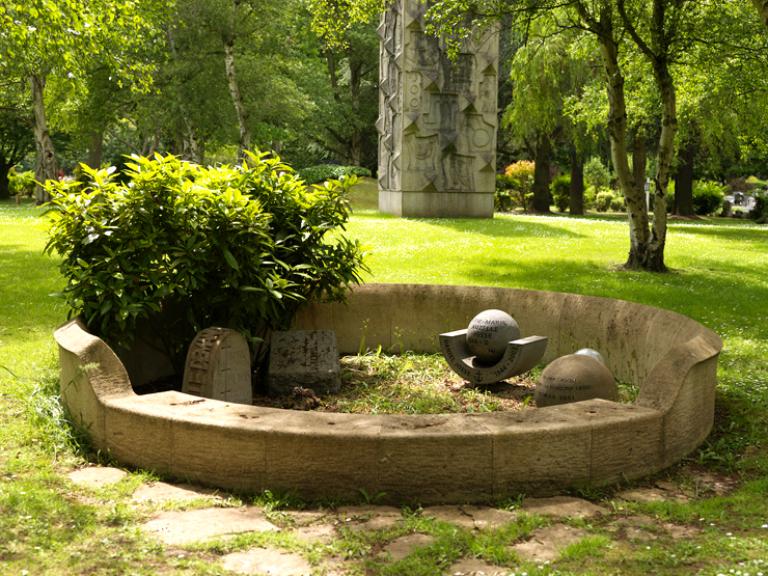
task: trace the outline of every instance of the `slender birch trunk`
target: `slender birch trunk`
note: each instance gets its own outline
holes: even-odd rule
[[[235,64],[235,20],[237,16],[237,11],[240,1],[238,0],[233,0],[231,17],[229,29],[223,39],[225,55],[225,69],[228,86],[230,94],[237,117],[239,129],[239,159],[243,158],[245,150],[250,150],[251,146],[251,136],[248,119],[248,112],[244,104],[238,81]]]
[[[30,79],[34,118],[34,132],[37,155],[35,169],[35,176],[38,183],[35,188],[35,197],[38,204],[48,201],[49,197],[42,186],[47,179],[55,179],[57,175],[57,166],[54,146],[50,137],[44,101],[44,91],[46,80],[44,75],[33,74]]]

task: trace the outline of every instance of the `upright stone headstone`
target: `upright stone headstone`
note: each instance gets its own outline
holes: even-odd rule
[[[476,33],[454,63],[449,59],[439,41],[425,32],[424,16],[428,5],[420,0],[395,0],[383,15],[379,31],[381,40],[380,63],[380,113],[377,125],[379,133],[379,207],[382,211],[402,216],[443,217],[492,217],[494,204],[497,107],[498,34],[496,30]]]
[[[271,394],[288,394],[297,386],[309,388],[320,394],[338,392],[341,383],[340,368],[335,332],[328,330],[293,330],[273,332],[271,339],[268,375],[268,389]]]
[[[215,327],[211,327],[203,330],[197,334],[189,348],[185,365],[182,391],[193,395],[235,403],[252,404],[250,352],[248,345],[244,337],[237,331]]]

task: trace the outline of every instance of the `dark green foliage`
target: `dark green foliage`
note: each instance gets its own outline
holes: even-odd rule
[[[601,191],[597,193],[595,202],[595,206],[598,212],[605,212],[609,211],[617,198],[616,194],[612,190],[601,190]]]
[[[697,215],[710,215],[715,213],[722,205],[725,193],[725,187],[717,182],[711,181],[695,181],[693,189],[693,198],[694,210]]]
[[[299,176],[308,184],[314,184],[324,182],[330,180],[338,180],[349,176],[364,177],[371,177],[371,171],[367,168],[356,166],[346,166],[326,164],[319,164],[302,169],[298,171]]]
[[[89,327],[116,344],[130,343],[140,322],[148,320],[177,360],[196,331],[211,325],[229,326],[256,337],[266,329],[287,327],[298,306],[307,299],[325,297],[340,299],[349,284],[359,282],[363,256],[357,243],[333,232],[343,228],[349,214],[346,183],[330,182],[323,186],[307,187],[288,166],[265,154],[250,154],[243,166],[206,168],[168,156],[156,155],[154,159],[133,156],[126,169],[127,183],[117,183],[114,168],[96,171],[83,166],[85,183],[48,183],[52,206],[57,210],[46,249],[62,254],[61,271],[68,282],[64,292],[73,315],[82,315]]]
[[[33,194],[35,186],[35,178],[34,173],[32,170],[19,172],[12,168],[9,173],[9,187],[11,195],[30,196]]]
[[[569,175],[560,175],[553,180],[550,186],[550,190],[555,204],[560,212],[564,212],[568,209],[570,200],[570,186],[571,180]]]
[[[768,220],[768,190],[755,193],[755,197],[756,203],[755,207],[750,214],[750,217],[754,219],[759,223],[766,223]]]

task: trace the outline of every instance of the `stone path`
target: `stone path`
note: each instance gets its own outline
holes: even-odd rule
[[[558,558],[563,549],[570,545],[579,541],[588,535],[587,531],[560,524],[557,524],[534,531],[529,539],[511,547],[523,561],[539,563],[552,562]]]
[[[427,516],[472,530],[495,529],[507,524],[515,521],[517,517],[516,513],[510,511],[486,507],[472,506],[432,506],[424,509],[423,514]]]
[[[241,508],[212,508],[184,511],[163,512],[144,524],[141,529],[155,535],[167,545],[183,545],[246,532],[264,532],[279,531],[278,527],[266,520],[261,509],[254,507],[245,507]]]
[[[392,561],[397,561],[401,560],[409,555],[417,549],[428,546],[434,542],[435,538],[426,534],[415,533],[410,535],[404,536],[393,541],[383,549],[384,551]]]
[[[527,512],[543,516],[558,518],[570,517],[573,518],[589,518],[602,515],[608,513],[607,509],[580,498],[561,496],[547,498],[529,498],[524,500],[522,507]]]
[[[153,482],[148,484],[144,484],[135,491],[132,497],[132,501],[137,504],[146,503],[161,504],[169,502],[189,502],[202,499],[208,499],[221,500],[221,498],[217,493],[186,484],[175,485],[162,482]]]
[[[127,476],[127,472],[118,468],[95,466],[90,466],[72,471],[67,475],[70,481],[79,486],[93,489],[97,489],[114,484],[118,482]]]
[[[407,520],[400,508],[374,505],[346,506],[335,509],[289,510],[271,512],[268,517],[263,509],[253,506],[226,507],[228,495],[191,485],[154,481],[141,484],[129,499],[137,511],[147,519],[139,526],[146,534],[173,548],[231,538],[242,533],[264,533],[257,546],[223,555],[215,561],[224,570],[234,574],[269,576],[346,576],[359,573],[365,559],[385,564],[400,561],[437,541],[435,536],[425,533],[404,533]],[[479,534],[499,529],[518,520],[521,512],[546,517],[545,525],[506,545],[522,563],[557,563],[564,549],[590,535],[590,529],[568,525],[570,519],[586,519],[599,522],[614,539],[637,545],[644,545],[657,541],[689,538],[698,534],[699,527],[675,524],[639,514],[625,512],[628,502],[682,501],[690,496],[672,482],[658,481],[653,484],[625,489],[613,495],[614,510],[575,497],[527,498],[517,510],[469,505],[430,506],[423,509],[420,515]],[[128,476],[126,471],[111,467],[90,466],[68,473],[71,483],[92,490],[99,490],[122,481]],[[466,557],[455,562],[444,571],[444,576],[499,576],[524,572],[519,566],[498,566],[478,558]],[[732,486],[728,478],[702,475],[695,478],[692,490],[724,494]],[[334,547],[344,537],[371,543],[370,550],[351,560],[342,558]]]
[[[238,552],[225,555],[221,562],[224,569],[240,574],[266,576],[309,576],[312,572],[312,566],[301,555],[267,548],[257,548],[242,552]]]

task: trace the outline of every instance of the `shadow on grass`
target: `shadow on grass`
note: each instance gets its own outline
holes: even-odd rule
[[[505,238],[525,237],[530,238],[576,238],[583,237],[583,235],[551,223],[542,221],[518,220],[511,217],[484,219],[414,219],[433,226],[450,230],[464,234],[479,234],[490,237]]]
[[[713,239],[742,242],[758,243],[764,248],[768,243],[768,226],[760,228],[755,226],[713,226],[691,225],[686,225],[671,227],[672,235],[676,232],[682,232],[701,236],[705,236]]]
[[[473,279],[478,285],[517,286],[540,290],[577,293],[622,299],[673,310],[691,317],[718,331],[759,339],[768,339],[768,318],[763,311],[764,304],[768,299],[768,288],[763,272],[744,266],[734,266],[718,270],[721,274],[712,274],[697,270],[684,270],[663,274],[656,274],[622,270],[587,261],[575,260],[549,260],[519,262],[510,257],[489,259],[465,269],[462,274]]]

